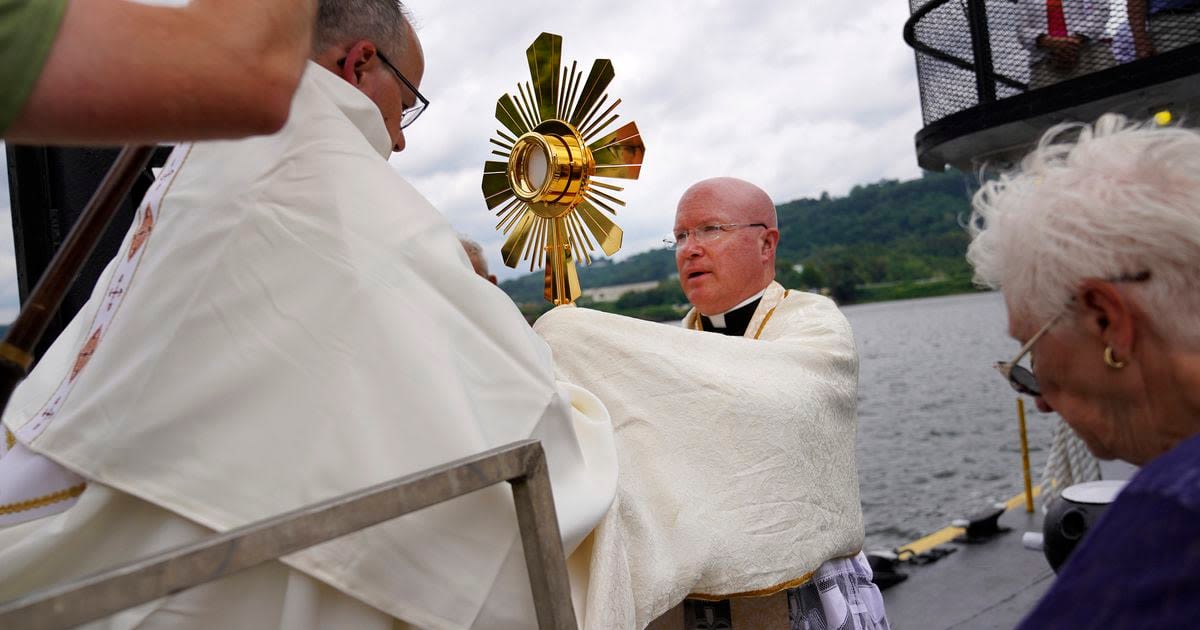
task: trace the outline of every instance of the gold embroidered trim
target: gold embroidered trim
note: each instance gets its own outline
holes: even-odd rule
[[[690,599],[695,599],[707,601],[719,601],[730,599],[748,597],[760,597],[772,595],[779,592],[800,586],[808,582],[816,572],[809,572],[799,578],[783,583],[762,589],[755,590],[723,595],[718,595],[695,593],[686,596]]]
[[[180,143],[171,153],[164,170],[159,177],[169,176],[171,180],[167,181],[161,194],[151,198],[154,186],[160,183],[156,180],[137,208],[150,207],[155,203],[159,204],[157,215],[161,216],[164,210],[163,201],[170,191],[187,161],[194,147],[193,143]],[[33,433],[26,441],[30,441],[44,430],[45,423],[53,420],[61,406],[57,406],[51,413],[47,414],[47,408],[53,400],[56,406],[61,402],[55,398],[61,394],[63,400],[68,399],[73,388],[67,385],[73,381],[78,372],[73,375],[69,371],[55,390],[53,390],[33,418],[19,429],[28,432],[33,424]],[[93,315],[92,319],[88,326],[88,331],[94,331],[103,305],[101,304]],[[133,269],[127,286],[131,286],[134,278],[144,259],[140,257]],[[175,166],[172,162],[175,153],[186,145],[186,151]],[[122,297],[116,300],[114,306],[117,310],[111,316],[109,322],[119,313],[124,301]],[[119,281],[115,282],[110,278],[107,289],[113,289]],[[102,335],[97,344],[103,340]],[[48,416],[43,418],[37,418],[37,416]],[[145,241],[142,246],[148,246]],[[64,392],[64,386],[68,386]]]
[[[772,595],[781,591],[797,587],[807,583],[815,575],[815,571],[807,573],[796,579],[761,589],[728,594],[718,595],[698,593],[689,594],[686,598],[708,601],[718,601],[729,599],[748,597],[760,597]],[[855,552],[847,556],[830,559],[842,559],[855,557],[860,552]]]
[[[10,450],[14,447],[16,443],[16,439],[14,434],[9,430],[5,427],[6,451]]]
[[[86,488],[87,483],[85,482],[75,486],[39,497],[23,501],[2,505],[0,505],[0,515],[6,515],[30,510],[39,508],[80,496]]]
[[[769,321],[779,304],[783,302],[788,296],[791,290],[785,290],[785,292],[779,303],[772,307],[765,316],[762,322],[758,328],[753,338],[758,340],[764,329],[768,321]]]

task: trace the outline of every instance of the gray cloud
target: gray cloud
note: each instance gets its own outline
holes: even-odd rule
[[[5,143],[0,142],[0,189],[3,193],[0,197],[0,323],[10,322],[15,316],[18,310],[19,300],[14,253],[10,199],[8,190],[8,173]]]
[[[504,277],[526,272],[507,269],[499,259],[500,235],[479,191],[482,165],[490,156],[496,99],[527,77],[524,50],[543,30],[564,35],[563,59],[578,61],[585,72],[595,58],[611,58],[617,73],[608,94],[622,99],[620,121],[636,120],[648,147],[641,179],[628,182],[622,197],[628,204],[618,218],[626,237],[618,258],[659,246],[671,226],[676,198],[689,184],[706,177],[731,174],[758,183],[779,203],[805,196],[845,193],[851,186],[884,178],[910,178],[918,175],[911,139],[921,124],[913,56],[899,36],[907,13],[905,4],[891,0],[843,0],[814,3],[777,0],[743,3],[708,0],[678,3],[617,1],[561,4],[548,11],[546,3],[520,0],[498,3],[409,0],[426,54],[427,68],[421,88],[433,104],[418,123],[406,131],[409,149],[390,160],[460,230],[483,244],[492,269]],[[0,203],[0,321],[8,321],[16,311],[17,293],[8,195]],[[7,190],[7,169],[0,169],[0,179]]]
[[[827,191],[838,195],[856,184],[887,178],[910,178],[918,175],[911,139],[921,123],[913,55],[899,37],[907,12],[903,3],[881,0],[804,3],[775,0],[750,4],[713,1],[671,4],[647,2],[574,3],[546,11],[543,3],[519,0],[503,3],[449,3],[414,0],[407,3],[415,14],[428,65],[421,89],[434,103],[419,123],[407,130],[408,150],[392,159],[393,166],[412,181],[459,229],[479,241],[488,253],[490,268],[513,275],[498,259],[503,237],[494,230],[495,219],[485,208],[479,188],[482,164],[490,156],[495,100],[527,77],[524,50],[542,30],[564,35],[563,58],[587,68],[595,58],[611,58],[617,73],[608,93],[621,99],[621,121],[636,120],[648,147],[641,179],[629,182],[623,197],[629,204],[617,219],[627,235],[620,257],[655,247],[671,226],[676,198],[691,183],[709,176],[734,175],[760,184],[778,203]]]

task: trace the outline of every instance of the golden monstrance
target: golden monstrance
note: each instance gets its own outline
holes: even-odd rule
[[[504,128],[491,142],[501,148],[492,152],[505,160],[485,162],[482,189],[488,210],[495,210],[500,220],[496,228],[509,236],[501,248],[505,265],[515,268],[522,260],[530,260],[530,270],[545,266],[545,298],[555,304],[573,303],[581,293],[575,262],[581,259],[591,264],[590,251],[597,246],[609,257],[621,248],[623,232],[610,218],[624,202],[614,196],[624,189],[596,178],[638,179],[645,149],[634,121],[600,137],[619,116],[613,112],[621,102],[618,98],[605,108],[607,86],[615,76],[611,60],[596,59],[585,81],[575,62],[561,66],[561,36],[543,32],[526,51],[532,82],[519,83],[516,97],[505,93],[497,102],[496,117]]]

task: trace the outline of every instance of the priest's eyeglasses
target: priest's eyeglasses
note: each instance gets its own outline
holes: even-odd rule
[[[669,247],[678,250],[686,246],[689,238],[694,239],[698,244],[717,240],[724,233],[747,227],[754,227],[769,228],[765,223],[746,223],[742,224],[730,223],[727,224],[713,224],[700,226],[689,230],[685,230],[675,233],[672,238],[663,239],[663,243]]]
[[[994,366],[1006,379],[1014,390],[1019,393],[1036,397],[1041,395],[1040,387],[1034,374],[1031,370],[1017,364],[1025,355],[1029,353],[1036,342],[1057,323],[1063,318],[1065,309],[1049,321],[1030,338],[1021,348],[1017,355],[1011,360],[997,362]],[[1111,282],[1144,282],[1150,279],[1151,274],[1149,271],[1107,279]]]
[[[414,122],[428,106],[429,102],[417,89],[381,52],[376,51],[376,55],[390,69],[403,85],[407,87],[415,96],[416,102],[413,106],[405,108],[401,115],[401,129],[406,128]]]

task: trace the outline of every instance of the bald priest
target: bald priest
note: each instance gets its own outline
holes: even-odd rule
[[[572,572],[589,576],[587,593],[575,595],[587,628],[805,628],[888,628],[882,600],[861,548],[864,537],[855,460],[857,357],[849,324],[833,303],[823,296],[786,289],[774,281],[775,252],[779,239],[775,207],[764,191],[742,179],[720,178],[699,182],[685,193],[678,205],[673,238],[681,285],[694,308],[678,328],[580,308],[561,307],[546,314],[534,326],[553,349],[558,377],[591,390],[609,408],[616,436],[619,477],[616,501],[570,561]]]

